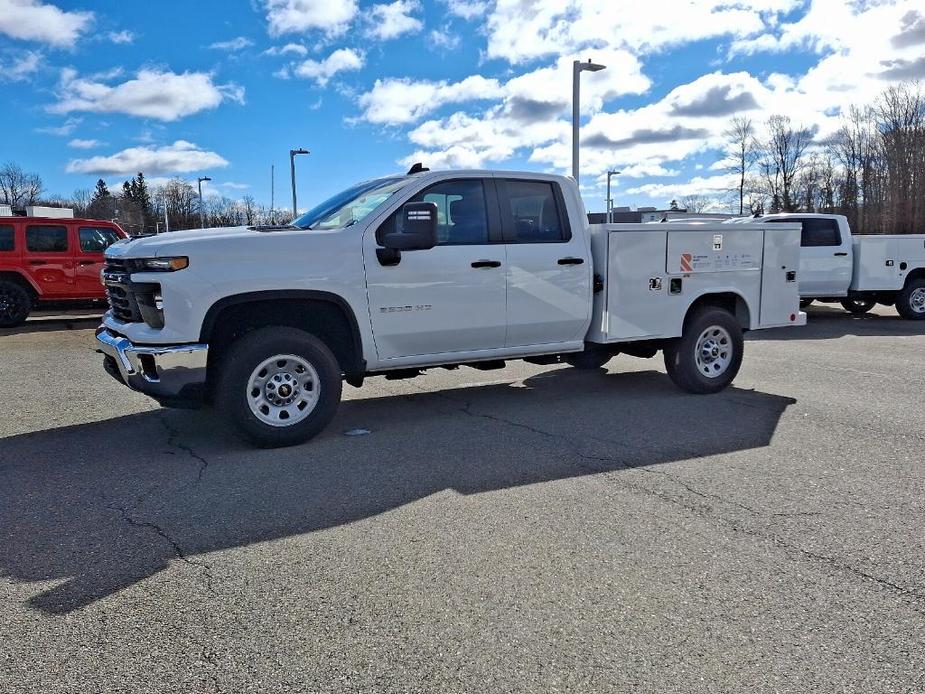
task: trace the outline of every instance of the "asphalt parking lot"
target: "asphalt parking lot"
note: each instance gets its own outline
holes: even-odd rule
[[[901,321],[887,308],[862,318],[819,307],[805,329],[754,334],[734,388],[715,396],[684,395],[670,384],[658,359],[616,358],[599,374],[516,363],[501,371],[439,371],[411,381],[372,380],[361,390],[345,387],[346,400],[330,430],[308,445],[273,452],[248,449],[207,412],[167,411],[107,378],[91,345],[93,320],[50,318],[0,336],[0,692],[59,692],[925,692],[925,325]]]

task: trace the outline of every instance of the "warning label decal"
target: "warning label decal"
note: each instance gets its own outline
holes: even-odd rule
[[[692,261],[693,257],[691,253],[681,253],[680,267],[682,272],[693,272]]]

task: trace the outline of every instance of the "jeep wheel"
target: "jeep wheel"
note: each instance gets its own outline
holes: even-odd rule
[[[744,344],[741,327],[730,313],[722,309],[707,307],[696,312],[686,323],[682,336],[664,349],[664,358],[669,377],[679,387],[689,392],[701,394],[718,392],[728,386],[737,375],[742,361]]]
[[[13,282],[3,281],[0,284],[0,327],[5,328],[16,327],[25,322],[32,308],[32,298],[26,290]]]
[[[258,446],[271,448],[303,443],[321,432],[334,416],[340,402],[342,386],[341,372],[336,358],[322,341],[301,330],[285,327],[269,327],[253,331],[232,344],[222,360],[216,394],[216,402],[220,411],[233,421],[243,435]]]

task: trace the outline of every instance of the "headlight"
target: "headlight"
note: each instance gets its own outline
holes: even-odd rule
[[[189,263],[188,257],[158,257],[154,258],[135,259],[138,267],[138,271],[169,272],[180,270],[188,267]]]

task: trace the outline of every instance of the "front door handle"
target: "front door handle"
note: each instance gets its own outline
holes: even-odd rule
[[[78,260],[78,265],[83,266],[87,266],[96,264],[97,261],[89,260],[80,260],[79,262]]]
[[[838,252],[834,253],[834,256],[838,256],[843,257],[848,255],[848,253],[846,252]]]
[[[565,258],[561,258],[557,261],[559,265],[580,265],[584,263],[584,258],[567,257]]]
[[[476,268],[496,268],[501,266],[501,262],[494,260],[479,260],[471,263],[471,267]]]

